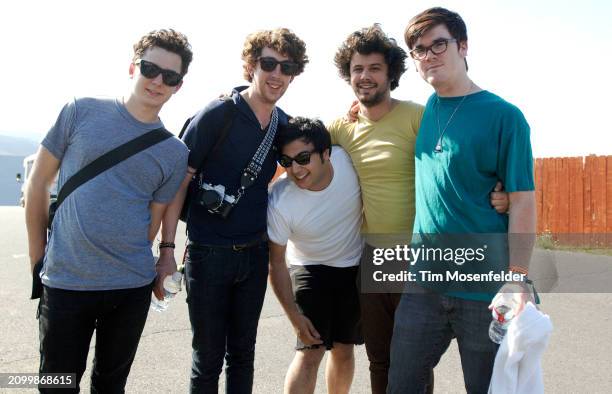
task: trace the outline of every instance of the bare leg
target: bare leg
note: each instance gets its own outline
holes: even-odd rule
[[[285,380],[284,394],[313,394],[315,389],[318,369],[325,352],[325,347],[321,347],[316,349],[308,349],[298,350],[288,370]]]
[[[329,394],[348,394],[353,380],[355,364],[354,351],[354,345],[350,344],[345,344],[334,342],[326,366],[326,374],[327,390]]]

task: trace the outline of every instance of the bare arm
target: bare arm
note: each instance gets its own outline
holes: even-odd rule
[[[161,242],[175,242],[176,231],[180,214],[185,198],[189,184],[196,169],[188,167],[187,173],[179,188],[173,200],[166,208],[161,219]],[[177,269],[173,248],[161,248],[160,255],[156,267],[157,276],[154,288],[154,293],[157,298],[161,300],[164,294],[163,287],[163,281],[167,275],[172,275]],[[156,230],[153,235],[157,234]]]
[[[320,336],[308,318],[303,315],[298,309],[294,301],[290,276],[286,265],[285,258],[286,245],[279,245],[271,241],[269,242],[270,250],[270,254],[269,275],[270,283],[277,297],[295,330],[298,337],[304,344],[308,345],[321,344]]]
[[[151,215],[151,222],[149,228],[148,237],[149,241],[153,241],[159,230],[161,225],[162,219],[168,207],[168,204],[157,203],[152,201],[149,206],[150,211]]]
[[[536,221],[536,215],[535,192],[530,191],[526,192],[513,192],[509,193],[510,208],[509,213],[509,240],[510,262],[510,267],[516,267],[518,271],[523,270],[527,272],[535,243]]]
[[[509,200],[510,202],[508,240],[509,244],[509,270],[522,274],[527,275],[535,241],[536,217],[535,192],[530,191],[528,192],[513,192],[509,193]],[[513,293],[517,299],[518,307],[517,313],[521,312],[526,302],[529,301],[535,302],[532,297],[531,290],[527,284],[519,281],[520,282],[508,282],[501,288],[496,296],[491,303],[490,308],[496,304],[498,298],[504,293]]]
[[[25,206],[26,224],[28,236],[28,245],[30,261],[32,271],[35,264],[44,254],[45,248],[47,241],[47,234],[49,198],[49,189],[57,174],[61,162],[56,158],[45,148],[41,146],[38,151],[37,156],[34,162],[32,172],[26,185]]]

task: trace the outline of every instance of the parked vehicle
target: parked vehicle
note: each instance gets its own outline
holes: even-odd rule
[[[24,208],[25,204],[25,188],[31,173],[36,156],[36,154],[32,154],[24,158],[23,163],[23,177],[21,173],[16,173],[16,181],[21,184],[21,192],[19,201],[19,205]],[[57,198],[57,177],[49,189],[50,199],[52,200]]]

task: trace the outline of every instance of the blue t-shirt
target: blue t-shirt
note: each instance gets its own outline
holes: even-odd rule
[[[239,87],[232,92],[234,111],[231,126],[221,145],[213,152],[228,109],[223,100],[216,99],[195,115],[185,132],[184,141],[190,150],[188,165],[202,173],[202,180],[209,184],[225,186],[226,193],[236,197],[243,171],[251,160],[267,132],[267,128],[262,130],[258,120],[248,104],[239,93],[247,87]],[[276,170],[276,152],[272,146],[265,159],[262,168],[254,184],[250,186],[226,219],[208,212],[206,208],[196,204],[194,198],[190,202],[190,210],[187,226],[189,239],[196,242],[211,245],[227,245],[247,243],[255,240],[267,232],[268,185]],[[278,125],[287,124],[288,116],[278,107]],[[192,181],[192,193],[195,188]]]
[[[496,213],[490,204],[490,194],[499,179],[507,192],[534,191],[533,162],[530,140],[530,128],[520,110],[496,95],[484,90],[465,97],[446,98],[433,94],[427,102],[416,143],[415,165],[416,173],[416,214],[413,232],[417,234],[435,234],[435,242],[448,241],[456,247],[457,237],[444,237],[445,234],[489,234],[481,238],[471,237],[475,243],[488,243],[487,259],[495,259],[488,268],[499,265],[507,267],[507,247],[508,215]],[[442,153],[434,151],[441,133],[454,111],[455,113],[441,139]],[[476,269],[480,272],[484,267],[464,264],[464,270]]]
[[[151,218],[149,206],[151,202],[170,203],[186,173],[188,150],[178,138],[170,138],[130,157],[80,186],[64,200],[55,215],[41,275],[42,282],[49,287],[73,290],[108,290],[141,287],[152,282],[156,273],[148,234]],[[119,100],[110,99],[83,98],[70,101],[62,110],[55,124],[41,143],[60,162],[58,190],[79,170],[103,154],[149,131],[163,126],[161,122],[143,123],[133,117]]]

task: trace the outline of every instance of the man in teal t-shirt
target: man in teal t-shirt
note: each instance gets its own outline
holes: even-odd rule
[[[420,74],[435,90],[426,106],[415,148],[416,196],[415,239],[412,248],[421,248],[423,255],[411,268],[418,283],[410,286],[402,297],[396,312],[392,343],[388,393],[423,392],[430,373],[448,347],[453,337],[457,338],[466,389],[470,393],[487,393],[497,348],[487,335],[491,316],[488,306],[496,291],[517,288],[522,299],[526,298],[526,289],[509,282],[504,284],[508,277],[516,278],[526,273],[535,231],[535,204],[532,156],[528,125],[520,110],[499,97],[478,87],[467,75],[467,36],[465,24],[459,15],[442,8],[433,8],[420,13],[410,21],[405,33],[406,42]],[[490,209],[488,196],[498,179],[502,180],[510,200],[509,216]],[[486,276],[489,271],[503,276],[494,279]],[[427,272],[442,275],[433,278]],[[447,276],[448,272],[465,276]],[[473,281],[464,278],[472,274]]]

